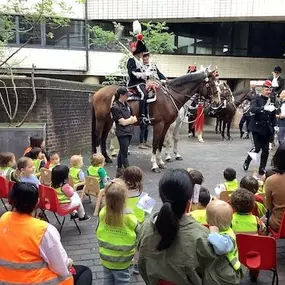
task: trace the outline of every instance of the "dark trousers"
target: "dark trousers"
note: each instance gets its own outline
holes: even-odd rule
[[[145,124],[140,124],[140,143],[146,143],[148,138],[148,126]]]
[[[129,166],[128,155],[128,148],[130,144],[132,136],[130,135],[125,135],[127,136],[122,136],[118,137],[119,145],[120,149],[119,150],[117,161],[117,166],[118,168],[122,168],[122,167],[126,168]]]
[[[262,135],[258,133],[254,132],[253,131],[252,136],[254,147],[249,151],[259,153],[261,149],[261,154],[259,170],[264,170],[266,167],[267,162],[269,154],[269,144],[271,136],[272,135]],[[248,156],[246,160],[249,164],[251,160],[252,160],[250,156]]]
[[[146,89],[146,85],[144,84],[139,84],[137,87],[137,89],[140,94],[142,99],[141,99],[139,103],[139,107],[140,115],[141,117],[148,116],[147,102],[148,94]]]
[[[248,132],[248,127],[250,120],[250,116],[246,115],[243,115],[239,123],[239,127],[241,134],[243,131],[243,126],[245,122],[246,124],[246,128],[248,134],[249,130]]]
[[[74,265],[74,268],[76,272],[76,275],[73,275],[74,281],[74,285],[91,285],[92,283],[92,273],[90,269],[86,266],[80,265]]]

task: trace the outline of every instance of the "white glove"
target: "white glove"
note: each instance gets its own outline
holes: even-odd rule
[[[266,105],[265,107],[264,105],[264,110],[269,112],[273,112],[275,109],[276,108],[272,105]]]
[[[274,129],[277,133],[279,131],[279,127],[277,126],[275,126]]]

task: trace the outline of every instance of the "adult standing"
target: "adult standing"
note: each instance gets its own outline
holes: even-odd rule
[[[17,182],[13,187],[10,193],[9,201],[13,204],[15,210],[7,212],[0,217],[0,248],[1,254],[0,261],[0,284],[38,284],[79,285],[91,285],[92,281],[92,272],[86,266],[72,267],[73,262],[68,256],[61,243],[59,234],[55,227],[44,221],[34,218],[32,214],[38,202],[39,196],[39,191],[34,185],[29,183]],[[78,273],[73,278],[71,274],[73,268],[73,274]]]
[[[276,117],[278,120],[278,140],[279,144],[280,144],[284,143],[285,129],[285,91],[283,90],[280,95],[281,105],[278,111],[279,114],[276,115]]]
[[[264,185],[266,196],[266,208],[270,211],[269,224],[274,231],[278,231],[282,220],[283,214],[285,210],[285,197],[284,193],[285,189],[285,144],[281,144],[274,155],[272,161],[275,173],[277,174],[272,175],[266,179],[265,186]]]
[[[245,139],[249,139],[249,128],[248,130],[250,119],[250,110],[249,112],[250,106],[250,102],[247,100],[245,100],[241,105],[241,107],[243,114],[239,123],[240,134],[240,138],[242,138],[245,133],[243,129],[245,123],[246,129],[246,134]]]
[[[270,101],[271,88],[272,84],[270,80],[266,80],[262,87],[262,93],[259,97],[258,95],[253,98],[250,104],[250,111],[252,114],[251,119],[249,125],[249,130],[252,134],[252,138],[254,147],[250,151],[243,165],[244,170],[248,170],[249,165],[252,159],[250,155],[251,152],[258,154],[262,150],[259,168],[259,174],[264,175],[269,153],[269,146],[270,140],[274,132],[274,128],[276,125],[275,109],[274,105]]]
[[[111,108],[111,112],[116,125],[116,135],[118,139],[119,143],[119,147],[120,147],[117,159],[117,176],[121,176],[122,168],[126,168],[129,166],[128,155],[128,148],[130,144],[133,133],[133,126],[137,121],[136,116],[133,116],[131,108],[127,102],[128,96],[132,95],[127,88],[123,87],[119,87],[115,95],[115,99]]]
[[[142,277],[147,285],[168,284],[175,284],[182,285],[193,284],[197,285],[208,284],[216,285],[233,284],[239,284],[242,272],[234,270],[229,261],[225,256],[216,256],[208,240],[209,230],[195,221],[191,216],[185,214],[185,212],[193,193],[193,186],[189,173],[183,169],[168,169],[159,181],[159,192],[163,205],[159,212],[154,214],[152,218],[145,221],[141,233],[138,243],[139,253],[139,270]]]

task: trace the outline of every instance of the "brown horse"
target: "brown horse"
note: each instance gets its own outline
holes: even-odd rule
[[[217,134],[221,132],[222,139],[226,141],[225,134],[225,130],[227,127],[227,139],[230,140],[232,139],[230,132],[231,125],[237,109],[245,100],[247,100],[251,101],[255,94],[252,90],[248,89],[245,89],[233,92],[234,101],[228,101],[226,105],[226,108],[221,108],[221,107],[217,110],[215,112],[213,116],[217,118],[216,122],[216,126],[215,130]],[[229,92],[230,88],[229,90],[224,89],[226,90],[223,92]]]
[[[161,156],[161,151],[166,133],[169,127],[177,117],[178,111],[192,96],[197,93],[201,94],[206,100],[218,102],[218,92],[214,80],[213,72],[207,70],[185,75],[169,81],[164,87],[160,84],[156,91],[157,100],[149,105],[150,118],[155,118],[152,120],[153,130],[153,147],[151,160],[152,164],[152,171],[159,172],[159,168],[166,168]],[[103,87],[94,94],[92,100],[93,108],[92,131],[92,148],[93,152],[96,152],[96,147],[101,146],[101,152],[105,157],[107,162],[111,162],[106,150],[106,140],[110,129],[111,129],[113,121],[110,113],[110,109],[115,92],[119,86],[112,85]],[[138,99],[133,101],[129,101],[133,114],[139,118],[139,103]]]

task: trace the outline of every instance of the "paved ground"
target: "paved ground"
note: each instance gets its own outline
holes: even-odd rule
[[[199,144],[196,140],[187,138],[186,134],[181,135],[180,152],[183,157],[183,161],[169,163],[167,166],[173,168],[186,168],[190,167],[199,169],[203,174],[205,178],[205,186],[212,191],[216,184],[223,180],[222,171],[227,167],[231,167],[235,168],[239,179],[245,174],[241,167],[246,153],[250,148],[251,145],[249,140],[240,140],[237,133],[233,133],[234,141],[221,141],[220,137],[211,131],[207,131],[204,136],[205,142]],[[98,254],[98,247],[95,234],[97,220],[94,216],[89,222],[79,224],[83,234],[79,235],[73,223],[69,221],[63,230],[62,237],[63,244],[69,255],[77,264],[81,264],[89,266],[93,272],[94,280],[93,284],[102,284],[102,269]],[[158,195],[157,186],[161,174],[155,174],[150,171],[150,151],[142,151],[135,147],[131,147],[131,153],[129,157],[131,165],[136,165],[142,168],[144,172],[144,190],[157,200],[157,210],[161,205]],[[279,284],[285,284],[285,243],[281,241],[278,245]],[[271,272],[262,272],[257,284],[271,284]],[[87,199],[83,202],[88,214],[93,213],[94,207],[94,201],[90,204]],[[131,284],[144,284],[140,276],[132,276]],[[106,167],[111,177],[113,177],[115,172],[115,161],[114,164]],[[247,277],[240,283],[244,285],[251,284]],[[84,158],[85,163],[89,164],[89,155],[87,154]],[[254,169],[250,167],[250,172]]]

